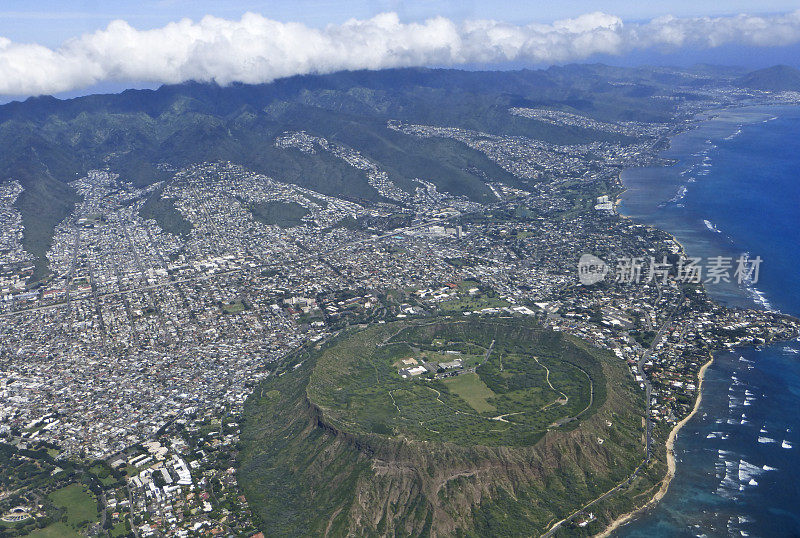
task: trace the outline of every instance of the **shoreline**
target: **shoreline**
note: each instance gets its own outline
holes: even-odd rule
[[[697,397],[691,412],[674,426],[671,430],[665,444],[667,460],[667,472],[660,483],[660,487],[650,499],[641,506],[618,516],[602,531],[594,536],[596,538],[607,538],[615,531],[633,520],[658,504],[667,492],[677,469],[677,464],[674,452],[674,447],[678,432],[697,412],[701,403],[704,378],[708,367],[714,362],[714,357],[711,353],[709,360],[702,365],[698,372],[698,380]],[[625,219],[633,220],[631,216],[620,214],[619,207],[623,201],[623,195],[628,189],[622,177],[627,169],[620,172],[617,177],[621,190],[617,195],[614,204],[614,213]],[[666,230],[660,230],[670,236],[678,247],[681,254],[686,255],[685,247],[674,234]],[[714,118],[714,114],[698,121],[697,129],[701,124]],[[672,147],[672,138],[682,133],[678,133],[669,137],[667,148]]]
[[[712,353],[708,361],[703,364],[698,371],[698,381],[697,396],[692,409],[689,414],[672,427],[665,443],[667,462],[667,470],[662,480],[654,485],[649,491],[657,487],[657,491],[642,505],[616,517],[601,531],[593,536],[601,538],[607,537],[656,506],[665,496],[676,473],[677,465],[674,449],[679,431],[692,419],[699,409],[702,400],[704,379],[708,367],[712,365],[715,359]],[[615,198],[613,207],[615,212],[619,217],[652,227],[668,235],[677,246],[681,254],[687,255],[685,247],[675,234],[654,224],[642,221],[630,215],[622,214],[619,209],[623,202],[624,194],[628,191],[628,187],[621,176],[632,168],[626,168],[617,174],[617,179],[620,189]],[[694,117],[699,121],[693,128],[700,128],[704,123],[718,118],[720,114],[714,113],[741,109],[760,108],[761,104],[741,107],[737,106],[725,107],[703,112]],[[674,133],[668,137],[667,149],[672,148],[672,138],[693,129]],[[713,297],[709,294],[709,298],[718,304],[725,305],[725,302]],[[763,305],[754,304],[748,307],[763,310]],[[752,297],[745,296],[752,303]],[[742,308],[728,305],[728,308]]]
[[[609,536],[616,530],[634,519],[645,511],[653,507],[664,497],[675,474],[677,466],[674,451],[674,447],[678,432],[693,418],[699,409],[702,399],[702,392],[705,374],[708,367],[712,365],[715,357],[711,354],[709,360],[702,365],[698,373],[698,382],[697,397],[692,411],[672,428],[666,442],[667,472],[662,481],[659,489],[650,500],[640,507],[619,516],[608,525],[602,532],[594,536],[598,538],[605,538]]]

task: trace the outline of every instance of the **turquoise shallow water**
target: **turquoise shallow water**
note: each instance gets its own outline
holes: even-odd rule
[[[622,213],[675,234],[691,256],[737,256],[744,252],[763,258],[758,284],[747,290],[733,283],[709,286],[709,292],[717,300],[733,306],[761,305],[800,317],[800,107],[765,107],[724,111],[695,130],[675,137],[664,156],[677,160],[675,166],[628,170],[621,176],[627,188],[620,209]],[[681,536],[800,536],[800,343],[795,341],[756,349],[742,349],[719,354],[707,373],[700,412],[681,430],[675,447],[679,467],[668,493],[657,507],[621,529],[617,534],[630,537]]]

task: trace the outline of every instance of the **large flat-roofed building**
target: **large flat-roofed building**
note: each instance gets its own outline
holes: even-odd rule
[[[404,378],[412,377],[420,375],[428,371],[424,366],[415,366],[413,367],[400,369],[399,374]]]

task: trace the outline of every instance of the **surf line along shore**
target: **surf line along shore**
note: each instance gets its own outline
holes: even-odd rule
[[[658,491],[654,495],[646,504],[630,512],[620,516],[610,523],[608,527],[603,531],[595,536],[598,538],[604,538],[610,536],[612,532],[632,520],[636,517],[654,506],[664,497],[675,474],[676,470],[676,461],[674,451],[675,442],[679,431],[697,412],[700,406],[702,399],[702,392],[704,379],[707,368],[713,363],[714,358],[713,353],[707,362],[703,364],[698,373],[698,384],[697,397],[692,411],[672,428],[666,442],[667,472]]]

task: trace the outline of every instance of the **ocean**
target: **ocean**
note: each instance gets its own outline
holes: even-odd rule
[[[800,317],[800,107],[756,107],[712,112],[698,129],[676,136],[662,156],[677,161],[674,166],[631,169],[621,175],[626,188],[619,211],[639,221],[652,224],[676,236],[691,257],[731,256],[735,259],[743,253],[762,259],[758,283],[744,288],[733,282],[706,287],[715,300],[731,306],[770,308]],[[800,536],[800,343],[794,342],[715,353],[715,361],[706,374],[700,410],[679,433],[676,445],[677,470],[668,492],[657,506],[617,531],[616,535],[628,537],[715,536]]]

